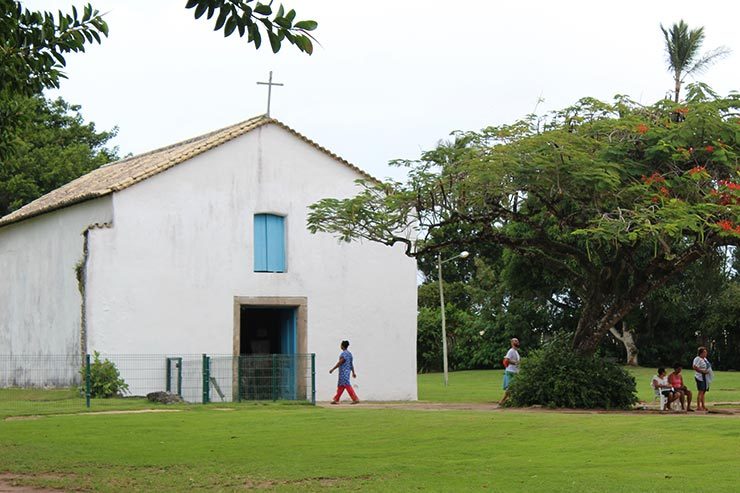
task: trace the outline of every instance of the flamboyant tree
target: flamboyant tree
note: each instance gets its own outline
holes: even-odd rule
[[[383,183],[361,181],[362,191],[352,199],[325,199],[312,206],[307,226],[311,232],[329,232],[346,241],[364,239],[388,245],[405,244],[407,256],[419,257],[447,247],[474,249],[476,245],[497,244],[563,281],[566,295],[578,303],[579,318],[573,341],[574,349],[583,354],[593,354],[605,334],[673,275],[722,246],[740,244],[740,170],[739,166],[740,96],[718,97],[706,85],[690,85],[686,104],[679,106],[665,99],[647,108],[621,96],[612,105],[588,98],[545,119],[533,117],[511,124],[458,135],[457,145],[445,145],[424,154],[420,160],[400,163],[408,167],[408,181]],[[683,116],[676,122],[676,111]]]

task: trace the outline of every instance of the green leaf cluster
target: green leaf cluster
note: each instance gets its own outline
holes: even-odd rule
[[[262,44],[263,31],[267,36],[272,50],[275,54],[280,50],[282,42],[286,40],[297,47],[301,51],[310,55],[313,51],[313,36],[309,33],[315,30],[318,25],[314,20],[308,20],[296,21],[296,12],[292,9],[286,11],[282,4],[274,11],[271,2],[265,4],[257,0],[187,0],[186,9],[194,9],[194,15],[197,20],[205,15],[207,19],[215,18],[214,31],[223,30],[225,38],[236,32],[241,37],[247,36],[248,43],[253,43],[257,50]]]
[[[107,359],[101,361],[99,352],[95,351],[93,355],[93,360],[90,365],[90,395],[94,398],[106,398],[118,396],[122,396],[128,392],[129,387],[121,377],[119,372],[114,363]],[[86,378],[86,368],[84,364],[80,371],[83,383],[81,389],[84,393]]]
[[[635,378],[622,367],[599,356],[585,356],[574,354],[570,345],[569,337],[560,336],[532,352],[523,360],[519,373],[509,388],[510,396],[505,405],[518,407],[522,406],[543,405],[554,408],[613,409],[628,409],[637,402]]]
[[[84,52],[87,44],[101,41],[101,36],[108,36],[108,27],[101,14],[89,4],[85,5],[81,13],[73,6],[71,12],[65,13],[59,11],[56,16],[50,12],[31,11],[23,7],[20,1],[0,0],[0,38],[2,45],[0,52],[0,92],[29,95],[40,93],[44,88],[59,87],[60,78],[67,78],[62,70],[66,63],[64,55],[71,52]]]

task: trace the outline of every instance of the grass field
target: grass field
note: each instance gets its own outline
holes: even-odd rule
[[[281,491],[505,491],[593,491],[616,492],[681,491],[736,492],[740,483],[740,416],[684,414],[577,414],[546,411],[436,411],[364,408],[360,406],[321,407],[272,404],[247,404],[230,406],[214,405],[177,406],[175,412],[142,414],[75,414],[0,420],[0,479],[36,486],[81,491],[240,491],[248,488]],[[446,390],[439,374],[419,376],[420,398],[428,401],[486,402],[500,397],[501,372],[453,372]],[[724,373],[715,378],[721,400],[739,400],[740,374]],[[650,369],[638,369],[639,394],[649,393]],[[145,405],[132,399],[116,400],[130,407]]]
[[[502,388],[503,370],[475,370],[475,371],[450,372],[448,388],[443,385],[443,377],[441,373],[422,374],[418,376],[419,394],[419,399],[436,402],[497,402],[502,396],[503,392]],[[710,390],[706,395],[707,406],[720,402],[740,402],[740,372],[715,372],[715,377]],[[635,378],[637,386],[638,400],[649,403],[653,401],[654,393],[651,387],[651,380],[657,369],[652,368],[628,368]],[[685,383],[694,394],[694,401],[696,394],[693,378],[693,371],[683,369],[683,374]]]

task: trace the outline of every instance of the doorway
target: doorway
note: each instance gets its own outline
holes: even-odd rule
[[[239,399],[260,400],[294,399],[306,392],[305,380],[307,376],[303,363],[306,349],[306,298],[258,298],[234,297],[234,355],[239,363],[234,366],[234,390]]]
[[[254,307],[241,305],[240,310],[240,344],[239,355],[246,355],[296,354],[296,308],[292,307],[287,308],[275,307]]]

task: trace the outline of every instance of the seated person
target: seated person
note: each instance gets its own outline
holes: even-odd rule
[[[687,388],[683,382],[681,372],[683,367],[678,363],[673,364],[674,370],[671,374],[668,375],[668,382],[672,387],[680,400],[682,410],[686,410],[692,412],[691,406],[692,396],[692,392]]]
[[[651,384],[655,391],[656,396],[662,394],[667,398],[664,410],[670,410],[670,404],[678,398],[672,387],[668,382],[665,369],[661,367],[657,369],[657,374],[652,379]]]

